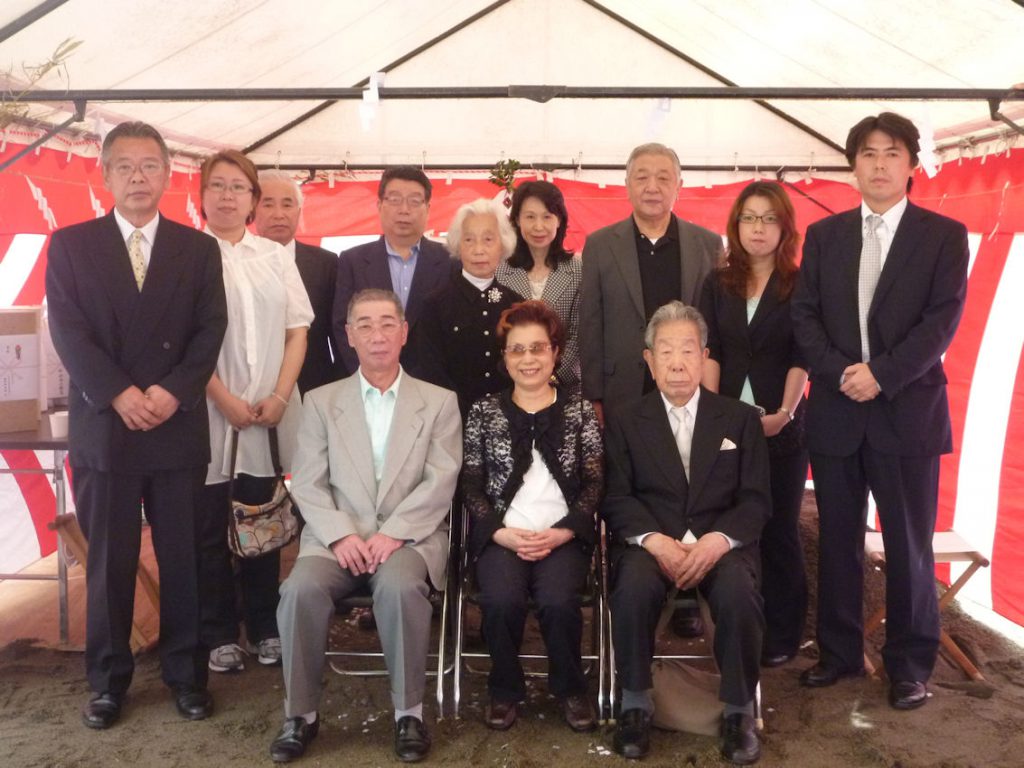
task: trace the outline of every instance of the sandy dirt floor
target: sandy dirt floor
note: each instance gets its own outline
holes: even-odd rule
[[[825,690],[806,690],[797,685],[799,672],[813,663],[817,651],[810,642],[791,665],[765,671],[762,680],[765,725],[761,765],[817,768],[826,766],[980,768],[1016,768],[1024,765],[1024,658],[1021,649],[973,621],[955,608],[944,613],[944,626],[979,665],[987,682],[974,683],[942,655],[930,685],[931,699],[925,707],[912,712],[896,712],[886,704],[886,683],[872,678],[849,680]],[[211,719],[194,723],[179,718],[161,681],[155,652],[142,653],[120,723],[106,732],[89,731],[80,723],[80,709],[88,694],[81,655],[49,649],[26,637],[0,648],[0,767],[29,768],[135,766],[237,768],[271,764],[267,748],[283,719],[281,670],[261,667],[252,658],[241,675],[210,675],[217,710]],[[573,734],[562,722],[555,701],[547,696],[542,681],[531,682],[530,697],[512,731],[490,732],[481,722],[485,693],[484,676],[470,674],[464,686],[461,720],[447,716],[436,723],[437,705],[428,701],[427,712],[434,744],[428,764],[496,768],[538,768],[555,764],[569,768],[626,762],[611,751],[611,726],[589,734]],[[298,766],[395,766],[392,750],[393,725],[385,679],[344,677],[327,672],[320,734]],[[645,766],[722,766],[715,738],[657,730]],[[374,635],[357,628],[353,616],[338,619],[331,633],[335,640],[354,646],[373,647]],[[810,571],[814,574],[816,518],[813,502],[808,496],[802,521]],[[867,613],[872,612],[884,595],[881,573],[867,572]],[[876,661],[882,630],[869,643],[869,652]],[[537,646],[536,633],[531,624],[527,646]]]

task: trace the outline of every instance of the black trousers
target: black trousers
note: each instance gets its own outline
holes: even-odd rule
[[[765,621],[764,654],[769,655],[796,655],[802,639],[808,604],[808,590],[805,561],[799,533],[799,517],[807,477],[808,455],[805,450],[792,454],[770,456],[772,515],[762,531],[760,542],[761,560],[761,590],[764,606]]]
[[[869,487],[876,500],[886,554],[886,640],[882,652],[886,672],[892,681],[928,681],[938,652],[940,630],[932,542],[937,510],[939,456],[907,457],[879,453],[864,443],[856,453],[843,458],[812,453],[810,458],[819,513],[819,576],[817,638],[823,663],[845,670],[859,670],[863,664],[863,558],[866,504]]]
[[[476,573],[482,617],[482,630],[492,661],[488,684],[490,696],[500,701],[517,702],[526,697],[525,679],[519,656],[528,610],[528,599],[533,599],[549,662],[548,690],[559,698],[586,693],[587,686],[582,667],[580,646],[582,634],[581,596],[590,566],[590,557],[579,543],[569,542],[538,562],[523,561],[514,552],[494,543],[487,545],[477,560]]]
[[[207,680],[206,647],[201,644],[199,629],[199,601],[197,511],[206,467],[138,474],[104,472],[82,467],[73,468],[72,477],[78,520],[89,545],[87,570],[86,673],[92,691],[123,694],[129,687],[135,667],[130,642],[141,531],[141,508],[150,524],[161,584],[159,649],[162,679],[170,686],[186,685],[204,687]]]
[[[245,623],[247,639],[252,643],[279,636],[276,619],[279,594],[280,551],[276,551],[257,558],[233,558],[227,540],[230,512],[229,483],[205,485],[202,495],[202,524],[200,536],[201,633],[204,643],[210,648],[239,641],[239,617],[234,562],[238,567],[238,590],[241,594],[241,613]],[[249,504],[260,504],[269,501],[273,493],[275,478],[239,474],[235,481],[234,494],[237,500]]]
[[[714,656],[721,672],[720,699],[727,704],[743,707],[753,701],[759,677],[764,621],[758,582],[759,557],[755,546],[728,551],[697,587],[708,603],[715,628]],[[616,670],[623,690],[643,691],[652,688],[651,662],[654,655],[657,623],[671,585],[661,572],[654,557],[640,547],[630,546],[619,552],[614,562],[613,583],[610,601]]]

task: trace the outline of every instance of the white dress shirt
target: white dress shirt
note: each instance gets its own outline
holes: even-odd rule
[[[215,372],[230,392],[251,404],[271,395],[276,385],[284,355],[286,329],[309,327],[313,319],[313,312],[294,260],[280,244],[247,231],[236,245],[217,238],[221,250],[228,315],[228,325]],[[254,425],[240,431],[235,472],[264,477],[273,476],[267,429]],[[207,485],[229,480],[231,424],[208,397],[212,459],[207,476]],[[301,404],[299,392],[295,386],[277,431],[283,469],[287,474],[296,443]]]
[[[159,221],[159,214],[155,215],[151,220],[141,227],[137,227],[122,216],[120,212],[115,207],[114,217],[127,249],[129,239],[137,228],[142,232],[142,239],[140,243],[140,247],[146,267],[148,270]]]

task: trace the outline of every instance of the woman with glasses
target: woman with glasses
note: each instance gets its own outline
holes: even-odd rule
[[[469,520],[468,554],[475,571],[482,616],[482,630],[492,662],[486,724],[497,731],[511,727],[516,720],[518,704],[526,697],[525,680],[519,657],[529,598],[533,600],[549,660],[548,691],[561,700],[564,717],[573,731],[591,730],[597,721],[582,668],[580,645],[582,633],[581,594],[587,580],[596,533],[596,515],[603,492],[604,466],[602,439],[592,404],[551,383],[564,343],[564,332],[558,314],[542,301],[530,300],[515,305],[503,313],[496,329],[512,387],[478,400],[470,410],[464,433],[464,456],[461,487]]]
[[[239,622],[236,610],[234,568],[227,541],[230,513],[231,437],[238,432],[233,498],[246,504],[262,504],[272,499],[275,472],[270,452],[270,429],[275,428],[283,470],[287,473],[296,444],[301,402],[295,385],[306,352],[306,334],[314,315],[293,258],[276,242],[254,235],[248,229],[261,193],[254,164],[238,151],[224,150],[206,159],[201,168],[202,214],[207,223],[206,231],[217,239],[221,252],[229,322],[216,370],[207,387],[212,458],[203,495],[200,568],[202,640],[211,650],[208,667],[215,672],[238,672],[244,668],[244,651],[239,645]],[[247,641],[262,665],[280,663],[280,643],[276,620],[281,553],[273,552],[257,558],[237,560]]]
[[[763,666],[778,666],[789,662],[799,650],[807,607],[807,587],[803,552],[799,535],[799,518],[808,465],[803,426],[803,403],[808,374],[794,338],[790,314],[790,299],[797,276],[796,253],[799,240],[792,203],[781,184],[759,180],[744,188],[732,206],[727,224],[727,246],[724,265],[711,274],[703,286],[700,307],[708,326],[709,359],[705,364],[702,384],[709,389],[757,406],[769,447],[773,511],[761,535],[762,593],[766,623],[761,662]]]
[[[502,312],[513,304],[522,300],[521,296],[495,281],[495,271],[500,261],[511,253],[515,243],[515,235],[502,206],[492,200],[481,198],[459,208],[448,229],[447,243],[450,254],[461,262],[461,269],[453,269],[447,283],[426,298],[422,314],[411,335],[410,371],[413,375],[457,393],[463,421],[471,404],[484,395],[498,391],[506,386],[496,328]]]
[[[565,249],[564,244],[568,223],[568,213],[563,195],[555,185],[546,181],[528,181],[520,184],[514,192],[509,216],[516,235],[515,247],[511,254],[498,265],[497,280],[527,298],[543,300],[556,311],[566,332],[566,342],[555,374],[562,389],[576,391],[580,386],[580,370],[578,338],[580,285],[582,281],[581,260]]]

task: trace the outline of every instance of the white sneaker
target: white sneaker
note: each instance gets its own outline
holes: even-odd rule
[[[244,662],[243,658],[245,651],[237,644],[225,644],[211,650],[208,665],[210,670],[221,673],[241,672],[244,668]]]
[[[282,656],[281,641],[279,637],[271,637],[260,641],[254,648],[250,647],[250,653],[256,653],[260,664],[270,666],[281,664]]]

